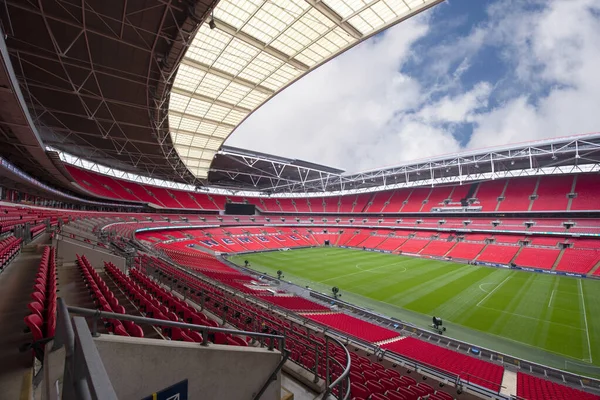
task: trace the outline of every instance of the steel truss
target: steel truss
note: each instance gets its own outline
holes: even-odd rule
[[[211,169],[211,174],[219,174],[220,180],[209,177],[214,184],[204,187],[142,177],[90,162],[64,153],[60,153],[62,161],[88,169],[120,178],[153,185],[192,191],[199,190],[208,193],[242,196],[302,197],[331,196],[365,193],[377,191],[420,186],[437,186],[485,180],[531,176],[600,172],[600,133],[554,139],[519,145],[469,152],[406,163],[394,167],[351,174],[346,174],[341,170],[290,159],[262,154],[225,148],[218,153],[217,163],[223,167]]]
[[[169,86],[181,57],[189,45],[194,31],[202,21],[198,14],[206,13],[215,0],[195,0],[185,3],[172,0],[157,0],[143,4],[122,0],[109,4],[99,0],[5,0],[2,10],[2,23],[7,33],[10,55],[35,124],[41,133],[44,144],[123,169],[146,175],[193,182],[196,178],[166,155],[165,146],[169,145],[161,131],[161,118],[156,117],[157,107],[168,99]],[[69,107],[56,102],[54,98],[69,100]],[[113,59],[107,56],[112,52],[117,53]],[[125,55],[128,62],[118,62]]]

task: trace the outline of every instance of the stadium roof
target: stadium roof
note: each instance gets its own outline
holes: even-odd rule
[[[200,179],[207,179],[214,158],[225,140],[243,120],[262,104],[296,80],[346,50],[377,33],[444,0],[221,0],[208,20],[199,29],[182,61],[174,81],[169,100],[168,123],[174,149],[190,172]]]
[[[349,174],[341,170],[304,161],[286,158],[224,146],[217,154],[209,174],[210,186],[202,189],[215,193],[243,195],[247,196],[270,195],[287,197],[312,196],[358,193],[418,186],[434,186],[486,180],[516,177],[589,172],[600,172],[600,133],[592,133],[468,151],[419,160],[411,160],[395,166]],[[60,158],[65,162],[120,178],[161,186],[187,190],[196,190],[195,186],[168,182],[161,182],[128,174],[86,162],[63,153]]]
[[[49,0],[39,1],[5,0],[0,8],[0,22],[11,64],[10,71],[18,80],[23,102],[31,115],[34,127],[32,135],[15,132],[4,143],[0,154],[18,167],[48,183],[64,186],[46,166],[51,164],[45,145],[115,168],[143,175],[179,181],[191,181],[195,179],[181,163],[168,159],[165,144],[159,132],[160,109],[168,95],[177,66],[196,31],[218,0]],[[3,124],[5,130],[17,131],[17,126]],[[10,61],[3,56],[4,63]]]

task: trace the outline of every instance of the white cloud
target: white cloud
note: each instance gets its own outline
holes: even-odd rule
[[[297,82],[255,113],[236,131],[227,144],[343,168],[353,172],[461,150],[461,142],[453,136],[464,123],[473,123],[473,134],[466,145],[469,149],[600,130],[600,82],[597,71],[600,60],[600,4],[594,0],[500,0],[489,7],[487,20],[476,25],[467,35],[442,42],[416,55],[414,44],[428,33],[431,13],[406,21],[382,35],[353,49]],[[487,62],[480,53],[487,48],[493,48],[507,72],[495,82],[473,82],[469,74],[473,65]],[[424,82],[402,71],[407,62],[416,59],[422,61]],[[460,84],[466,78],[471,80],[466,90]]]
[[[555,1],[543,3],[547,6],[543,10],[524,13],[520,8],[493,12],[492,16],[499,20],[490,30],[490,36],[505,48],[505,53],[516,72],[517,84],[531,89],[489,111],[476,116],[476,125],[468,147],[475,148],[575,134],[600,131],[600,95],[600,82],[596,68],[600,63],[600,51],[599,20],[600,5],[595,1],[587,0]]]
[[[411,45],[427,33],[428,25],[424,18],[410,20],[365,43],[358,46],[297,82],[265,105],[240,126],[226,144],[317,162],[350,170],[375,167],[384,162],[398,162],[400,153],[409,156],[402,147],[411,133],[390,122],[398,120],[397,115],[420,106],[424,99],[423,90],[416,80],[400,72],[401,67],[411,56]]]

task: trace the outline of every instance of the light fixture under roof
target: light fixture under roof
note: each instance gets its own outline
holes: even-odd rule
[[[248,115],[292,82],[363,40],[442,1],[437,0],[221,0],[206,23],[199,28],[180,65],[172,87],[169,103],[169,126],[172,143],[179,156],[190,172],[199,178],[207,178],[211,162],[225,140]]]

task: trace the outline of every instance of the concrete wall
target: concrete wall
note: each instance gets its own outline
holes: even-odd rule
[[[114,388],[120,399],[140,399],[188,378],[188,399],[251,400],[266,381],[281,359],[281,353],[260,348],[212,345],[206,347],[192,343],[102,335],[94,340]],[[281,376],[277,380],[272,382],[261,399],[268,400],[279,400],[281,392]]]
[[[70,239],[63,237],[55,241],[57,250],[57,257],[62,259],[65,262],[75,262],[77,254],[81,255],[85,255],[93,267],[98,268],[104,268],[104,261],[111,262],[124,271],[126,270],[126,262],[124,257],[117,256],[109,253],[96,246],[95,246],[81,242],[73,241]]]

